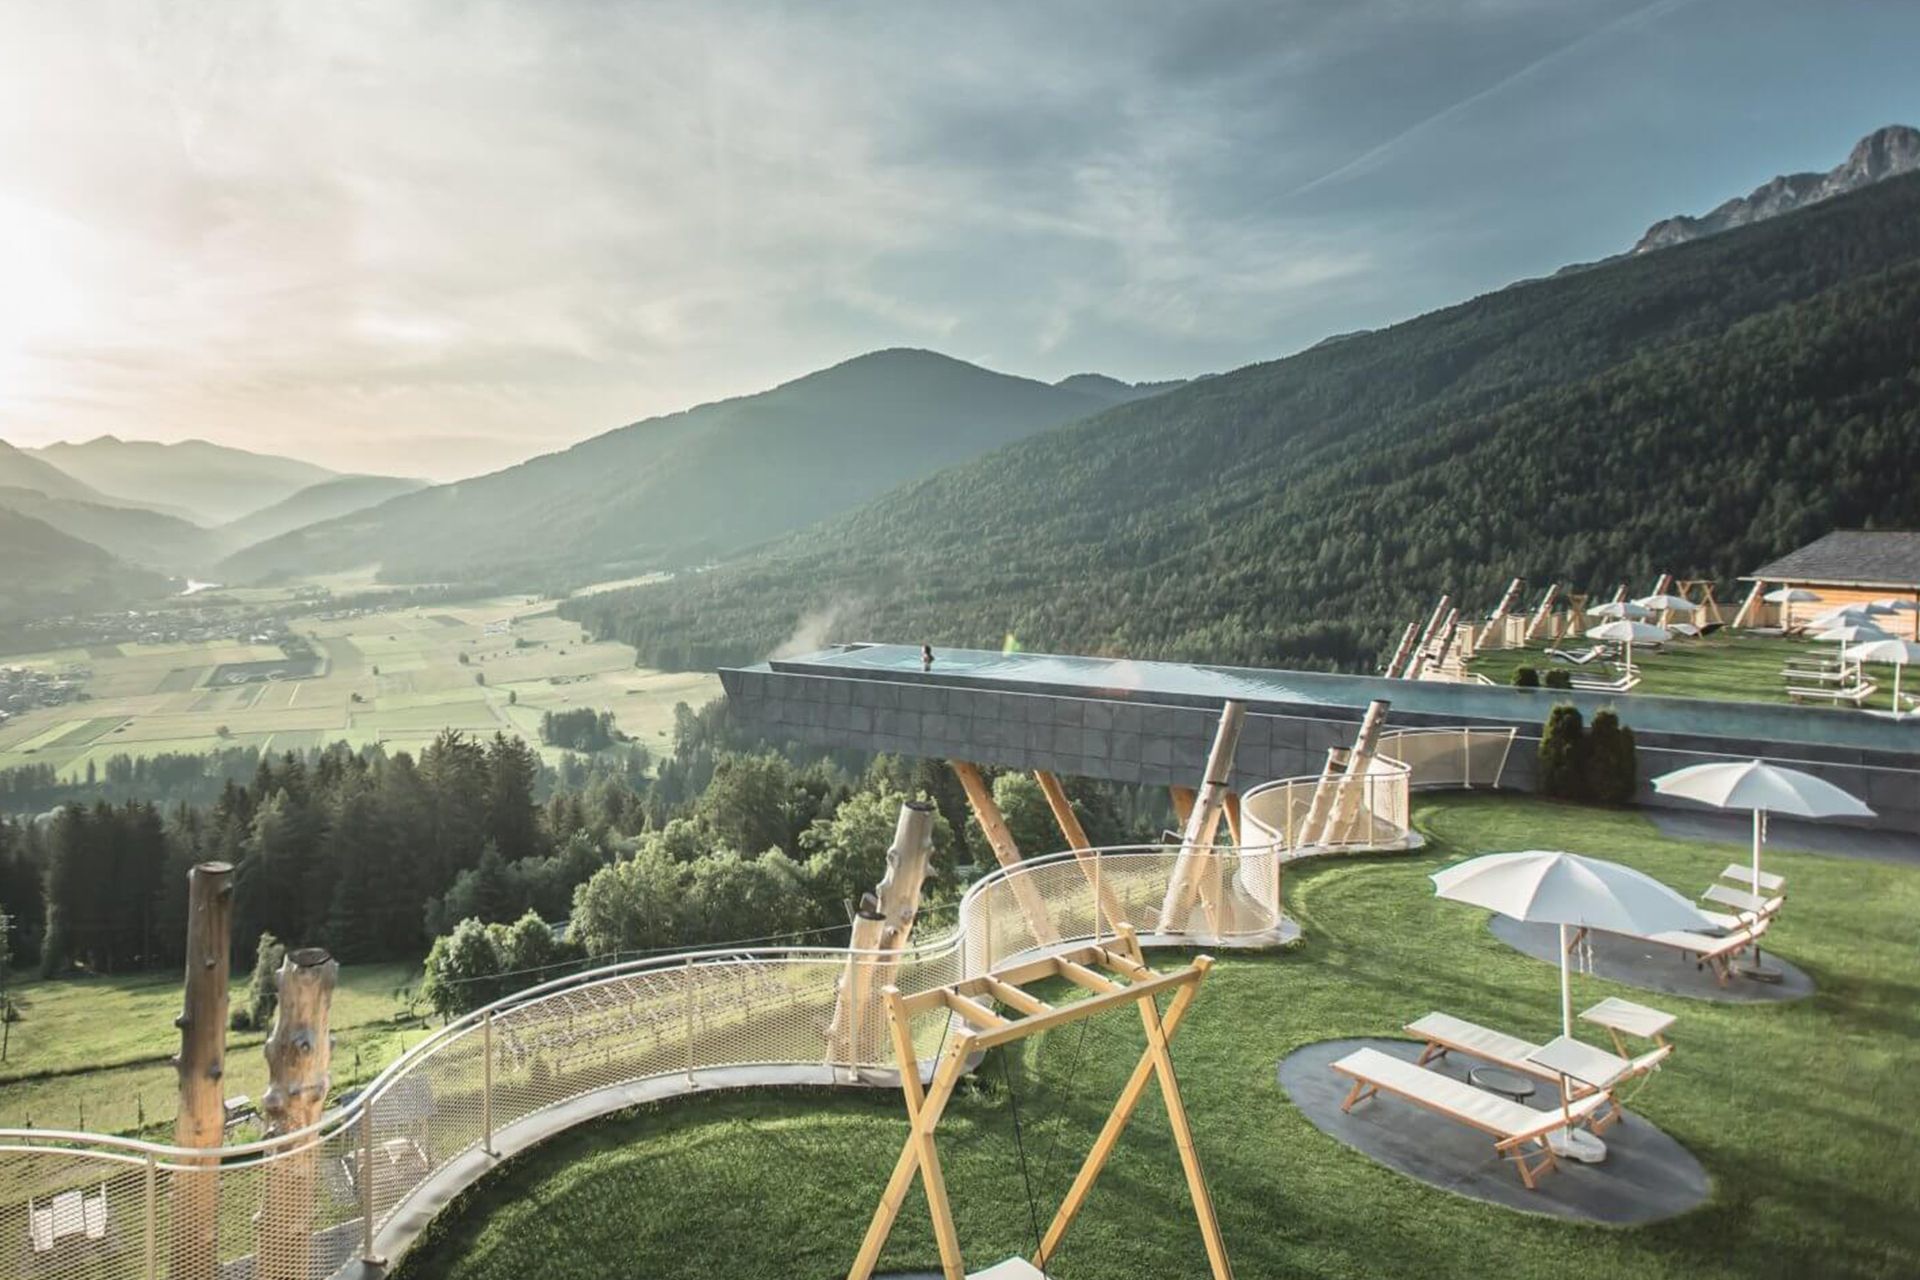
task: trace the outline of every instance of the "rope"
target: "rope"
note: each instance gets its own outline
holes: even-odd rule
[[[1032,1240],[1032,1253],[1038,1254],[1041,1238],[1037,1218],[1036,1203],[1033,1186],[1029,1174],[1018,1105],[1017,1092],[1013,1086],[1007,1062],[1008,1052],[1004,1045],[1000,1051],[1000,1062],[1004,1086],[1007,1090],[1018,1157],[1026,1196]],[[1043,1270],[1043,1278],[1048,1274]]]

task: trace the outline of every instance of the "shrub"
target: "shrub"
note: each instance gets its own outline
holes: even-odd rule
[[[269,1029],[277,1008],[277,974],[287,949],[271,932],[262,932],[256,944],[256,959],[249,986],[247,1007],[245,1011],[247,1026],[234,1025],[235,1030],[250,1029]]]
[[[1637,786],[1637,762],[1634,736],[1630,728],[1623,726],[1614,710],[1608,707],[1596,713],[1589,729],[1585,754],[1586,791],[1593,800],[1609,804],[1626,804],[1632,802]]]
[[[1512,685],[1517,688],[1540,688],[1541,681],[1538,669],[1530,665],[1523,665],[1515,668],[1512,674]]]
[[[1577,707],[1562,703],[1552,709],[1544,727],[1539,748],[1539,790],[1546,795],[1570,799],[1581,798],[1585,792],[1585,757],[1584,721]]]
[[[1563,669],[1551,669],[1544,673],[1543,683],[1546,688],[1560,690],[1570,690],[1572,686],[1572,673]]]

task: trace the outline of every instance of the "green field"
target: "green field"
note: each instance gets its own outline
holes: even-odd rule
[[[10,992],[21,1017],[11,1025],[5,1062],[0,1062],[0,1126],[39,1126],[128,1133],[144,1120],[150,1130],[172,1121],[176,1083],[169,1056],[178,1049],[178,1033],[171,1023],[180,1010],[181,982],[178,973],[15,982]],[[404,996],[419,984],[418,967],[391,964],[343,967],[331,1019],[336,1038],[333,1081],[336,1092],[373,1076],[407,1044],[424,1036],[419,1020],[407,1018]],[[258,1098],[267,1081],[262,1031],[230,1033],[225,1093]],[[231,999],[235,1008],[245,1006],[247,974],[236,975]]]
[[[117,753],[137,756],[248,746],[278,751],[341,741],[417,751],[445,727],[476,733],[517,732],[537,744],[541,713],[583,707],[612,712],[621,730],[649,746],[665,746],[677,702],[700,705],[719,693],[711,674],[654,672],[635,668],[633,649],[616,643],[584,644],[578,626],[555,617],[550,603],[518,596],[424,609],[406,608],[345,619],[296,618],[290,628],[310,639],[324,663],[315,677],[220,685],[221,674],[285,662],[277,647],[231,643],[97,646],[9,658],[8,663],[83,676],[87,700],[31,711],[0,725],[0,767],[50,763],[70,780]]]
[[[1521,847],[1559,847],[1620,858],[1686,890],[1709,882],[1738,848],[1664,839],[1643,816],[1528,799],[1462,796],[1423,801],[1416,819],[1433,843],[1420,855],[1306,863],[1289,875],[1289,899],[1306,941],[1288,954],[1223,958],[1175,1047],[1178,1068],[1237,1273],[1244,1277],[1507,1277],[1534,1280],[1596,1275],[1703,1280],[1920,1275],[1920,1200],[1910,1175],[1920,1144],[1920,1116],[1908,1103],[1920,1016],[1914,997],[1912,921],[1920,910],[1920,870],[1780,850],[1769,864],[1790,877],[1794,896],[1773,935],[1779,953],[1812,973],[1820,993],[1793,1005],[1737,1006],[1651,996],[1678,1014],[1675,1056],[1630,1107],[1687,1145],[1714,1178],[1709,1204],[1668,1222],[1626,1230],[1577,1225],[1460,1198],[1394,1173],[1317,1131],[1276,1086],[1274,1065],[1294,1048],[1330,1037],[1393,1035],[1404,1022],[1437,1007],[1530,1038],[1547,1039],[1557,1022],[1557,974],[1494,941],[1481,912],[1435,901],[1426,875],[1456,856]],[[445,1212],[401,1266],[402,1277],[468,1280],[629,1276],[770,1280],[844,1274],[906,1129],[896,1093],[767,1092],[714,1095],[639,1109],[566,1133],[503,1166]],[[974,1267],[1032,1249],[1032,1227],[1011,1118],[1016,1102],[1042,1226],[1138,1051],[1139,1027],[1116,1018],[1042,1037],[1011,1061],[1012,1094],[991,1059],[942,1121],[942,1156],[963,1244]],[[1207,1274],[1162,1113],[1146,1105],[1070,1237],[1053,1274],[1063,1277],[1137,1276],[1168,1280]],[[922,1199],[912,1194],[881,1269],[938,1267]],[[1576,975],[1576,1002],[1635,992]]]
[[[1783,670],[1789,657],[1836,657],[1838,645],[1794,638],[1722,631],[1696,640],[1679,639],[1657,649],[1635,646],[1633,660],[1643,679],[1631,693],[1748,702],[1789,702]],[[1515,667],[1534,666],[1540,673],[1559,668],[1583,677],[1611,680],[1618,672],[1612,665],[1589,664],[1584,668],[1553,659],[1540,647],[1482,652],[1470,662],[1469,669],[1500,684],[1509,684]],[[1893,667],[1869,662],[1865,671],[1878,687],[1864,706],[1881,710],[1892,710]],[[1902,692],[1920,694],[1919,669],[1903,675]],[[1561,644],[1560,648],[1577,651],[1587,648],[1587,642]]]

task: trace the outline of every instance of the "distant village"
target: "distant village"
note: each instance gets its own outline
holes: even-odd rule
[[[91,671],[84,668],[71,668],[57,674],[16,665],[0,667],[0,724],[23,712],[43,707],[60,705],[85,698],[83,686]]]

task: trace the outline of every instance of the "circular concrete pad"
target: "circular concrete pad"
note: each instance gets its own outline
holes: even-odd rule
[[[1624,1226],[1652,1223],[1681,1214],[1707,1201],[1711,1182],[1704,1168],[1684,1147],[1633,1112],[1604,1132],[1609,1154],[1603,1162],[1589,1166],[1566,1161],[1539,1175],[1537,1190],[1526,1189],[1511,1161],[1495,1153],[1493,1137],[1385,1093],[1356,1104],[1349,1114],[1339,1109],[1353,1082],[1330,1069],[1333,1062],[1360,1047],[1370,1047],[1414,1062],[1422,1046],[1407,1040],[1371,1038],[1327,1041],[1304,1046],[1278,1064],[1278,1082],[1307,1119],[1321,1131],[1390,1168],[1444,1190],[1500,1206],[1573,1220]],[[1472,1060],[1456,1063],[1451,1053],[1428,1067],[1463,1081]]]
[[[1724,1003],[1787,1003],[1813,994],[1816,986],[1809,974],[1762,947],[1765,965],[1780,971],[1780,981],[1766,982],[1740,976],[1738,970],[1724,987],[1714,975],[1677,950],[1618,935],[1595,932],[1591,934],[1592,976],[1643,990]],[[1497,938],[1529,957],[1557,966],[1559,962],[1558,928],[1552,925],[1523,923],[1502,915],[1493,915],[1489,927]],[[1586,943],[1574,957],[1576,968],[1582,967]]]

